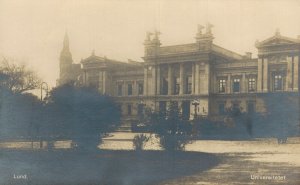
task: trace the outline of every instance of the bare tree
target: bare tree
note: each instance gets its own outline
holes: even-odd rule
[[[5,58],[4,57],[0,65],[0,89],[5,89],[15,93],[22,93],[31,90],[36,89],[40,86],[41,82],[37,75],[34,71],[28,69],[25,64],[20,64],[18,65],[12,62],[10,62]]]

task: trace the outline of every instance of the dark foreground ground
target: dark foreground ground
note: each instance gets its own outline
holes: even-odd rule
[[[221,161],[220,157],[211,154],[196,152],[185,152],[169,153],[162,151],[147,151],[139,153],[132,151],[125,151],[101,150],[90,153],[85,152],[65,151],[62,150],[50,152],[42,151],[22,151],[18,150],[10,151],[5,150],[0,152],[0,184],[3,185],[137,185],[158,184],[176,179],[201,173],[214,167]],[[27,179],[17,179],[13,177],[24,177],[25,174]]]
[[[212,169],[205,171],[182,177],[177,178],[179,179],[165,181],[157,184],[160,185],[300,185],[300,170],[299,166],[292,165],[287,163],[275,162],[259,162],[253,159],[252,154],[248,153],[233,153],[231,154],[218,154],[217,156],[222,159],[219,164]],[[271,155],[273,154],[268,153],[267,153],[261,155]],[[269,159],[272,160],[272,157]]]
[[[289,138],[287,144],[278,144],[276,138],[264,139],[259,139],[251,141],[198,140],[186,146],[187,152],[172,154],[161,151],[152,151],[159,149],[157,141],[151,140],[147,143],[145,152],[138,154],[132,151],[132,143],[133,133],[113,133],[113,137],[107,138],[100,147],[102,150],[90,153],[72,151],[67,149],[70,143],[65,143],[62,145],[57,143],[57,150],[47,154],[46,149],[38,150],[38,143],[36,143],[35,151],[30,151],[31,144],[22,142],[20,143],[0,143],[0,185],[54,185],[58,184],[69,185],[77,185],[81,184],[88,185],[106,185],[110,184],[117,185],[145,185],[149,184],[162,185],[278,185],[300,185],[300,138]],[[14,174],[26,174],[29,179],[13,179]],[[285,177],[285,179],[252,179],[251,176],[260,177],[272,177],[279,178]]]

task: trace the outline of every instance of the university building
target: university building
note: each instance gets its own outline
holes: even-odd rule
[[[195,36],[195,42],[187,44],[167,46],[162,45],[159,38],[159,32],[148,33],[144,42],[144,51],[143,62],[130,61],[124,62],[114,60],[104,57],[97,56],[93,53],[89,57],[82,60],[81,64],[73,64],[67,36],[65,37],[64,44],[60,59],[60,75],[59,84],[63,84],[71,80],[81,84],[97,88],[101,93],[113,96],[120,105],[124,121],[131,121],[137,119],[137,116],[143,113],[146,106],[153,110],[165,112],[168,107],[169,102],[173,101],[177,103],[185,119],[192,119],[196,116],[207,116],[215,119],[222,117],[227,107],[240,107],[242,111],[251,112],[266,112],[264,101],[264,95],[278,92],[299,93],[299,70],[300,38],[291,38],[283,36],[277,31],[273,36],[255,44],[258,51],[258,58],[252,58],[251,53],[242,55],[213,44],[214,36],[211,29],[212,25],[208,24],[205,28],[200,25]]]

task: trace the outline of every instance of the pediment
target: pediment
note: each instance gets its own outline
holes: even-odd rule
[[[81,61],[81,63],[87,64],[88,63],[105,63],[106,62],[104,58],[93,55],[92,55],[87,58]]]
[[[286,37],[280,35],[276,35],[270,38],[260,42],[256,42],[256,47],[259,48],[272,46],[283,45],[289,45],[300,44],[300,40],[299,39],[295,39]]]

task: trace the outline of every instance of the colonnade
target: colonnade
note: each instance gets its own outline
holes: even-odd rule
[[[164,75],[167,77],[168,85],[168,91],[167,95],[175,95],[175,81],[177,77],[175,73],[179,65],[179,95],[190,94],[208,94],[209,90],[209,77],[210,75],[209,64],[205,63],[195,62],[188,62],[186,63],[178,63],[166,64],[147,66],[144,67],[144,95],[161,95],[161,89],[163,84],[162,79]],[[191,93],[187,93],[188,84],[187,80],[188,74],[191,78]],[[167,68],[167,74],[163,74],[162,68]],[[191,70],[187,70],[187,65],[191,65]]]

